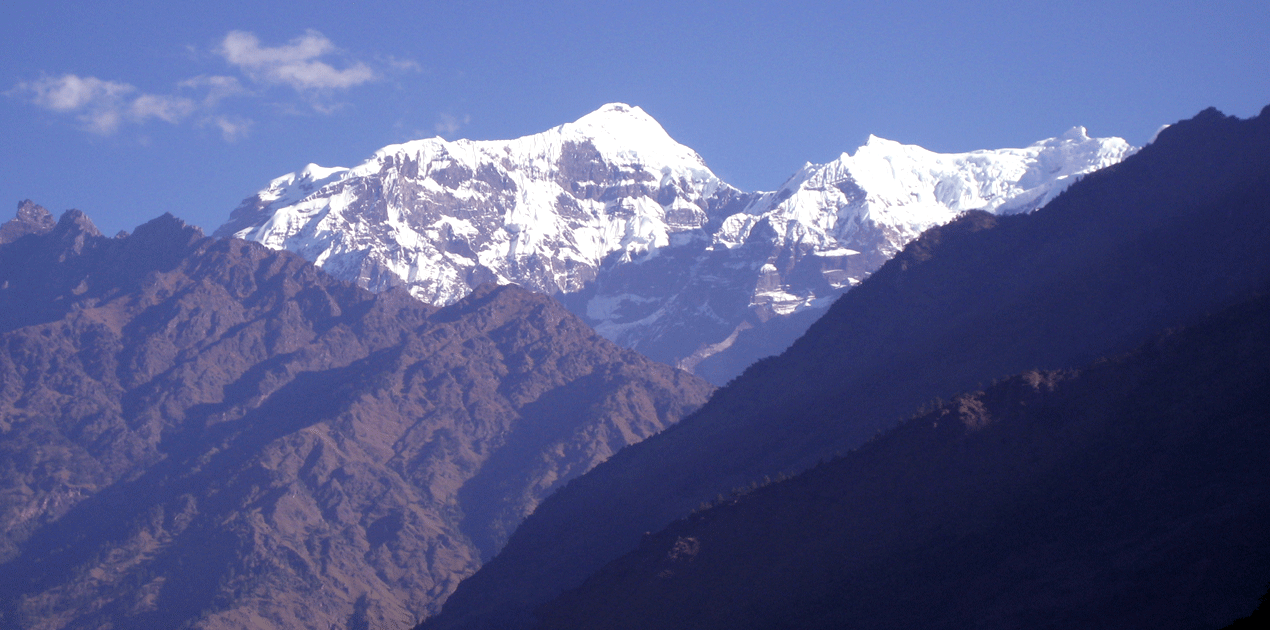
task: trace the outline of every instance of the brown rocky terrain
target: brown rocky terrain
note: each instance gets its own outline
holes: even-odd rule
[[[29,200],[19,203],[16,217],[0,226],[0,244],[9,243],[27,234],[48,232],[56,223],[47,210]]]
[[[82,213],[69,211],[55,224],[44,209],[24,203],[17,218],[0,228],[0,257],[0,628],[405,628],[436,608],[460,580],[501,547],[511,529],[548,493],[623,447],[658,432],[704,402],[712,388],[705,382],[608,343],[552,300],[511,286],[486,286],[443,310],[423,305],[399,290],[376,295],[334,279],[296,256],[243,241],[210,239],[167,214],[114,239],[102,237]]]

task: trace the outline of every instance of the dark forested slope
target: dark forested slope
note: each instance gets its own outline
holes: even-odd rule
[[[1270,333],[1270,299],[1262,297],[1163,337],[1128,355],[1077,371],[1027,372],[924,413],[838,460],[676,522],[542,610],[546,628],[983,628],[1219,628],[1252,610],[1270,578]]]
[[[800,470],[858,446],[929,400],[971,390],[992,379],[1029,370],[1077,367],[1105,355],[1126,352],[1166,328],[1191,324],[1202,316],[1247,299],[1270,279],[1270,110],[1244,121],[1210,109],[1164,130],[1155,142],[1120,164],[1092,174],[1035,214],[1001,218],[977,212],[923,235],[860,286],[847,294],[785,354],[756,364],[722,390],[698,413],[653,439],[627,449],[548,499],[515,533],[502,553],[461,585],[428,628],[516,627],[534,624],[531,610],[638,544],[643,533],[658,530],[715,496],[769,475]]]

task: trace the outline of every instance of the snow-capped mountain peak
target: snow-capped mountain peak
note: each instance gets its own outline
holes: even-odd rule
[[[556,128],[562,136],[588,138],[602,155],[616,162],[630,164],[693,165],[708,173],[704,160],[693,150],[674,141],[659,123],[640,108],[618,103],[610,103],[572,123],[568,123]]]
[[[825,296],[858,283],[921,232],[971,209],[1005,214],[1030,211],[1043,205],[1083,174],[1120,161],[1136,150],[1120,138],[1091,139],[1083,127],[1074,127],[1061,135],[1021,148],[943,154],[871,135],[853,154],[845,153],[832,162],[820,165],[806,164],[774,194],[765,195],[745,211],[726,218],[712,236],[714,244],[731,250],[761,240],[770,254],[761,264],[770,280],[758,282],[750,306],[783,315],[821,306]],[[796,277],[805,279],[799,284],[786,280]]]
[[[602,261],[615,252],[628,261],[669,244],[671,234],[705,225],[712,198],[737,193],[713,175],[696,152],[674,141],[657,122],[640,108],[612,103],[575,121],[535,135],[504,141],[424,139],[385,147],[352,169],[313,166],[278,179],[239,207],[216,234],[257,240],[271,247],[296,251],[336,273],[376,290],[403,283],[419,298],[438,304],[452,303],[481,282],[517,283],[550,294],[576,291],[592,280]]]
[[[452,303],[483,282],[513,283],[561,297],[606,336],[660,360],[685,366],[730,345],[741,329],[775,317],[821,307],[872,272],[920,232],[974,208],[1003,213],[1030,211],[1044,204],[1082,174],[1119,161],[1135,150],[1122,140],[1090,138],[1082,126],[1023,148],[944,154],[870,135],[864,145],[825,164],[806,164],[776,192],[742,193],[716,177],[696,152],[677,142],[641,108],[613,102],[570,123],[518,139],[490,141],[423,139],[387,146],[353,168],[310,166],[278,178],[239,207],[215,234],[249,239],[299,253],[335,274],[374,290],[403,285],[421,300],[440,305]]]
[[[269,197],[271,201],[287,200],[298,201],[334,178],[345,173],[348,169],[340,167],[328,168],[311,163],[300,171],[275,178],[260,195]]]

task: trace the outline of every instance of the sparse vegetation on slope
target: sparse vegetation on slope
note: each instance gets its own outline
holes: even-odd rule
[[[81,213],[70,210],[55,226],[35,214],[17,219],[32,229],[0,247],[0,627],[11,628],[305,628],[409,626],[431,609],[502,544],[508,531],[552,489],[631,443],[656,433],[706,400],[709,384],[606,342],[551,299],[511,287],[485,287],[446,309],[429,308],[400,291],[376,295],[331,278],[297,256],[237,240],[213,240],[167,215],[141,226],[130,236],[103,238]]]

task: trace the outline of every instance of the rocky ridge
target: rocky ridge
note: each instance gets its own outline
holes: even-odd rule
[[[605,341],[552,299],[517,288],[483,285],[445,308],[425,306],[401,290],[374,294],[333,278],[297,256],[235,239],[213,239],[167,215],[116,238],[102,237],[83,213],[68,210],[54,225],[44,210],[26,203],[0,233],[27,232],[0,246],[0,628],[333,628],[406,627],[436,608],[460,580],[499,548],[512,528],[548,493],[622,448],[661,430],[706,400],[709,384]]]
[[[46,232],[52,229],[56,222],[52,215],[44,208],[29,200],[24,200],[18,204],[17,214],[14,218],[0,225],[0,245],[8,243],[28,234],[37,234]]]

